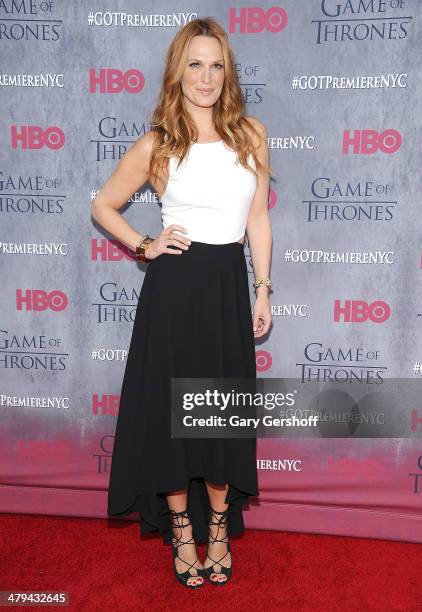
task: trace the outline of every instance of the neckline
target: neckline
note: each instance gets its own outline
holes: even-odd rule
[[[221,139],[217,141],[208,142],[204,143],[192,142],[191,145],[202,145],[217,144],[224,141]]]

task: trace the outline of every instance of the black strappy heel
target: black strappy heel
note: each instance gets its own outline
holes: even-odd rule
[[[212,539],[211,532],[209,535],[211,539],[209,539],[207,547],[206,555],[210,560],[214,562],[211,566],[198,570],[204,576],[213,584],[218,586],[226,584],[232,576],[232,565],[230,562],[230,567],[225,567],[220,562],[231,552],[230,541],[229,543],[228,532],[222,539],[218,538],[220,527],[227,525],[230,508],[227,508],[224,512],[216,511],[210,508],[209,523],[211,525],[218,525],[216,537]],[[210,557],[208,553],[209,544],[216,542],[224,542],[227,546],[227,551],[220,559],[216,560]],[[221,574],[221,573],[227,576],[226,580],[221,581],[211,579],[211,574]],[[221,565],[221,571],[217,572],[213,569],[216,564]],[[217,521],[211,519],[215,517]]]
[[[173,562],[174,572],[178,581],[185,586],[193,589],[197,589],[202,587],[204,583],[204,579],[196,584],[189,584],[188,582],[189,578],[198,578],[203,577],[201,573],[203,568],[195,568],[197,572],[197,575],[191,574],[190,569],[194,567],[195,563],[199,560],[198,554],[193,563],[189,563],[180,558],[178,554],[178,548],[186,544],[195,544],[193,537],[186,541],[182,541],[182,530],[180,537],[176,538],[173,532],[173,537],[177,542],[175,545],[172,540],[173,558]],[[181,512],[177,512],[170,510],[170,515],[172,527],[182,529],[191,524],[187,509]],[[177,558],[184,563],[189,566],[185,572],[181,573],[177,572],[175,560]],[[187,518],[189,522],[183,524],[183,518]]]

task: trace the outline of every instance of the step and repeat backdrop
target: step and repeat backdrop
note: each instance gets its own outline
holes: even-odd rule
[[[108,484],[120,391],[137,303],[146,268],[134,260],[131,252],[91,220],[91,203],[128,148],[148,130],[160,90],[166,51],[177,30],[193,18],[212,16],[229,34],[248,115],[259,117],[267,126],[272,174],[268,204],[273,228],[272,295],[273,323],[270,334],[256,342],[257,377],[296,379],[297,385],[337,382],[345,390],[371,384],[381,391],[389,383],[418,385],[422,371],[421,135],[421,3],[414,0],[287,0],[278,5],[267,2],[161,2],[122,0],[100,2],[5,0],[0,7],[0,93],[1,97],[0,236],[1,285],[0,368],[0,511],[105,517]],[[245,511],[245,524],[251,527],[422,541],[422,444],[422,399],[416,394],[409,406],[405,393],[394,409],[405,418],[399,434],[360,435],[359,407],[334,417],[335,427],[257,440],[260,494]],[[156,235],[162,229],[159,197],[147,183],[134,194],[121,213],[138,231]],[[247,240],[244,247],[253,299],[253,269]]]

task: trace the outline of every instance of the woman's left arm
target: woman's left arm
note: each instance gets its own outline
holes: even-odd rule
[[[253,266],[255,279],[262,279],[269,278],[270,274],[271,253],[272,247],[272,231],[268,208],[268,204],[270,177],[268,173],[258,170],[257,187],[249,212],[246,228]],[[272,318],[269,297],[269,289],[262,285],[255,289],[256,299],[253,308],[253,325],[254,337],[262,337],[268,332]],[[267,130],[263,123],[253,117],[254,125],[259,131],[261,140],[258,144],[257,153],[259,161],[265,165],[269,165],[269,153],[267,139]]]

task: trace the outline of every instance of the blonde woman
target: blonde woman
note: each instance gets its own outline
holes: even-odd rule
[[[244,532],[243,507],[249,497],[258,495],[255,438],[172,438],[170,423],[170,386],[172,377],[256,377],[254,338],[265,336],[271,323],[269,270],[273,237],[268,212],[269,156],[264,125],[256,118],[246,117],[232,52],[224,29],[211,18],[195,19],[179,30],[168,49],[161,93],[152,120],[152,129],[130,147],[91,205],[93,218],[108,232],[134,251],[147,265],[135,317],[121,393],[109,485],[108,514],[114,516],[140,512],[141,532],[159,531],[165,543],[172,544],[175,576],[185,587],[201,588],[206,580],[218,586],[226,584],[232,573],[230,537]],[[155,238],[130,226],[118,211],[132,194],[148,181],[161,198],[163,230]],[[247,232],[257,287],[252,316],[243,244]],[[199,561],[196,542],[208,542],[204,562]]]

